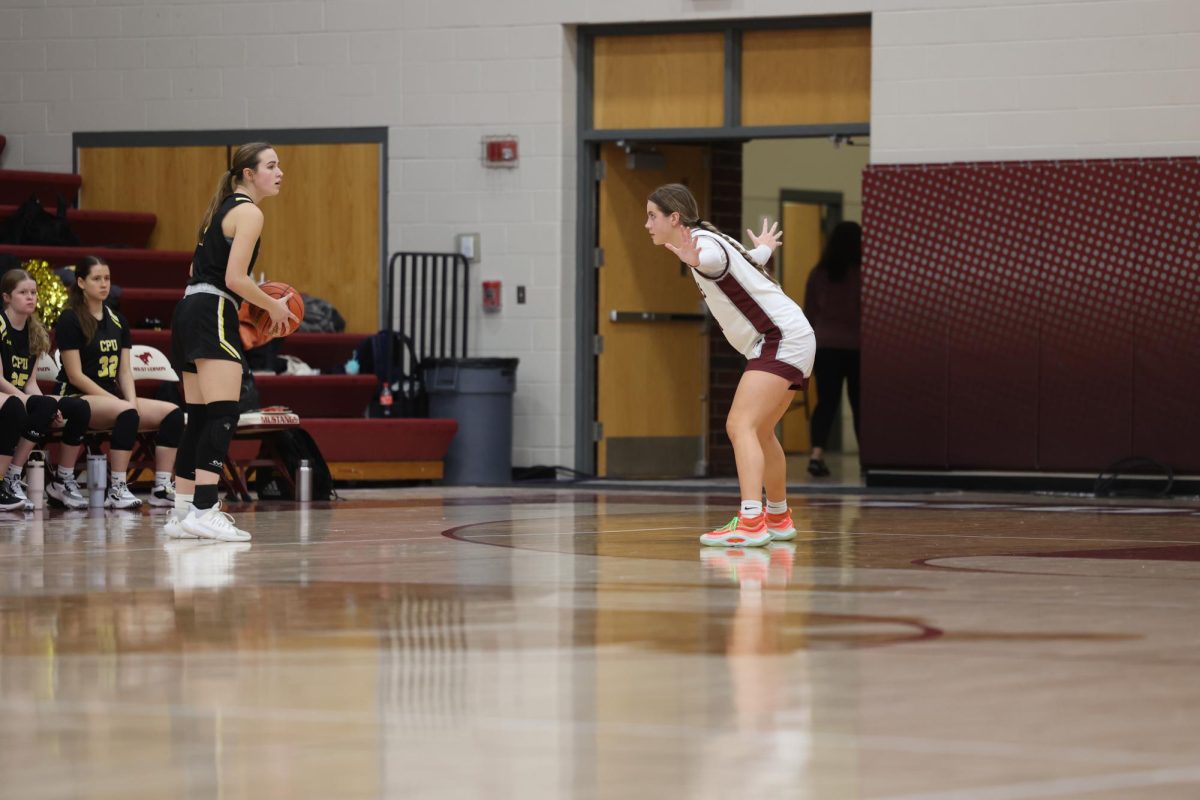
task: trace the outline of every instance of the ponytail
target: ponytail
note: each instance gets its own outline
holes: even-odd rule
[[[210,201],[198,232],[197,240],[202,239],[222,203],[236,191],[243,178],[245,169],[256,171],[260,154],[265,150],[272,149],[272,145],[266,142],[252,142],[238,147],[231,157],[231,167],[218,178],[216,189]]]

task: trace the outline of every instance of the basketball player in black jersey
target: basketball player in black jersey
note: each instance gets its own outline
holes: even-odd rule
[[[131,452],[139,430],[157,430],[156,451],[156,478],[150,499],[153,505],[174,506],[171,472],[183,429],[183,411],[174,405],[160,400],[137,398],[131,365],[131,337],[129,325],[123,316],[106,303],[111,286],[110,267],[97,256],[85,256],[75,266],[75,281],[68,291],[68,304],[55,324],[56,342],[61,356],[60,395],[81,397],[91,407],[91,428],[110,429],[109,454],[110,478],[104,505],[109,508],[136,508],[143,502],[130,492],[126,481]]]
[[[68,508],[86,508],[87,502],[74,479],[74,469],[90,418],[90,407],[81,399],[43,396],[36,380],[36,363],[49,349],[49,335],[36,314],[37,284],[29,273],[21,269],[13,269],[0,278],[0,299],[4,305],[0,320],[0,393],[5,399],[0,409],[0,465],[7,468],[0,490],[0,508],[6,508],[18,500],[26,511],[34,506],[26,495],[22,475],[23,468],[33,448],[45,438],[56,421],[65,421],[59,453],[59,469],[53,472],[46,489],[51,499]],[[20,422],[14,436],[10,411],[19,412]]]
[[[222,175],[199,231],[199,241],[194,252],[190,282],[172,320],[172,362],[182,376],[187,407],[187,425],[176,459],[177,490],[175,511],[164,527],[167,534],[177,538],[208,538],[227,541],[249,540],[249,533],[234,526],[232,517],[220,510],[217,486],[239,418],[238,402],[245,360],[240,341],[237,311],[243,299],[269,312],[274,332],[281,333],[288,321],[297,319],[288,308],[289,297],[271,298],[250,278],[259,249],[264,216],[257,204],[279,193],[283,175],[277,153],[267,142],[242,145],[233,155],[231,168]]]

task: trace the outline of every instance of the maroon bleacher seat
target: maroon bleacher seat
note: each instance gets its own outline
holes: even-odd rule
[[[130,248],[145,248],[156,224],[155,214],[85,210],[70,208],[67,212],[67,221],[71,230],[79,239],[82,247],[102,247],[111,245]],[[0,204],[0,220],[6,219],[16,211],[19,206],[12,204]],[[55,205],[42,202],[49,212],[55,212]]]
[[[97,247],[57,247],[34,245],[0,245],[0,252],[10,253],[23,261],[34,258],[45,260],[55,268],[75,264],[83,255],[95,255],[110,265],[113,282],[121,287],[142,288],[177,289],[180,296],[188,278],[188,271],[192,254],[180,251],[166,251]]]
[[[77,193],[81,185],[81,177],[77,174],[11,170],[0,170],[0,204],[20,204],[35,194],[46,207],[56,207],[60,195],[70,204],[74,204]]]

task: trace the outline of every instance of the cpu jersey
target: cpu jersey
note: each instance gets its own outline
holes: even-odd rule
[[[28,331],[28,320],[24,329],[18,330],[14,328],[5,311],[0,313],[0,366],[3,370],[3,378],[17,388],[23,390],[32,374],[33,366],[30,354]]]
[[[87,341],[78,319],[73,309],[64,309],[55,326],[56,343],[60,351],[79,350],[82,373],[110,393],[120,396],[118,379],[121,351],[132,347],[128,325],[124,317],[106,305],[101,319],[97,321],[96,333]],[[65,367],[60,371],[59,380],[64,388],[64,394],[81,394],[77,387],[70,386]]]
[[[244,194],[234,193],[225,199],[218,208],[208,226],[203,232],[193,255],[192,274],[189,284],[209,284],[234,298],[239,305],[242,299],[230,291],[225,281],[226,271],[231,250],[232,238],[225,236],[222,229],[222,223],[226,215],[235,207],[243,203],[253,203],[253,199]],[[256,243],[247,270],[247,276],[252,273],[261,242],[261,237]]]

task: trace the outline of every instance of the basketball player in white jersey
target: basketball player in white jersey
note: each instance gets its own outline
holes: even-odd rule
[[[725,424],[734,449],[742,501],[738,516],[724,527],[701,535],[702,544],[716,546],[762,546],[773,540],[793,539],[796,533],[786,501],[786,459],[774,429],[791,404],[796,390],[803,390],[812,371],[816,347],[814,332],[799,306],[787,296],[764,268],[782,239],[776,223],[768,229],[765,220],[760,235],[747,231],[756,247],[748,252],[740,243],[700,219],[697,203],[687,186],[670,183],[658,188],[648,197],[646,227],[655,245],[664,245],[688,265],[713,317],[717,320],[730,344],[748,359]],[[764,513],[762,499],[765,486],[767,505]]]

